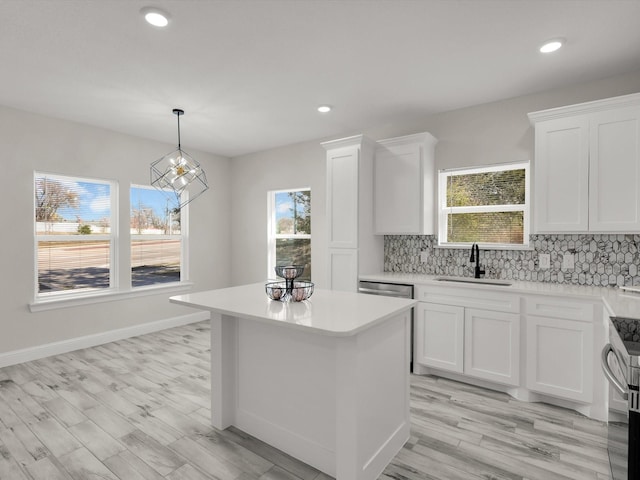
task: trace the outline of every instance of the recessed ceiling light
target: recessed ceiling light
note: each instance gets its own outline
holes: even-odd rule
[[[539,51],[543,53],[549,53],[554,52],[561,48],[563,46],[564,40],[562,39],[554,39],[546,42],[540,47]]]
[[[150,24],[157,27],[164,27],[168,25],[170,16],[165,12],[157,8],[153,7],[144,7],[141,11],[146,21]]]
[[[327,113],[331,111],[332,109],[332,107],[328,105],[322,105],[317,108],[317,110],[318,112],[323,113]]]

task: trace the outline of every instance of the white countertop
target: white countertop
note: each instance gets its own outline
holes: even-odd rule
[[[418,302],[413,300],[335,291],[315,289],[313,295],[306,301],[285,303],[268,299],[263,283],[206,291],[170,297],[170,302],[222,314],[264,322],[283,327],[295,328],[326,335],[341,336],[353,335],[384,321],[413,306]]]
[[[571,285],[537,282],[530,282],[514,280],[506,280],[513,284],[509,286],[489,285],[470,283],[441,282],[434,279],[444,276],[438,275],[429,275],[410,273],[384,272],[373,274],[363,274],[359,276],[360,280],[393,283],[399,283],[415,285],[419,284],[445,287],[483,289],[487,291],[502,292],[510,292],[520,294],[549,295],[558,297],[597,301],[602,301],[610,316],[614,316],[640,319],[640,294],[623,292],[617,288]]]

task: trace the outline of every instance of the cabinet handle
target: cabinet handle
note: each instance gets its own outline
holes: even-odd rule
[[[624,400],[628,400],[628,394],[627,389],[623,383],[619,381],[611,369],[608,360],[608,356],[610,352],[616,354],[610,343],[606,344],[602,351],[601,358],[601,363],[603,371],[610,383],[618,392]]]
[[[406,294],[391,290],[379,290],[360,287],[358,290],[359,293],[373,294],[398,297],[409,298]]]

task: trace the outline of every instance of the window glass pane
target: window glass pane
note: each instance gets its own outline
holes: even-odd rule
[[[94,181],[88,181],[67,177],[36,175],[35,182],[35,204],[36,234],[43,235],[74,234],[72,235],[110,234],[111,212],[111,184]]]
[[[130,212],[131,255],[132,286],[137,287],[170,282],[177,282],[181,280],[181,253],[182,243],[180,210],[172,208],[170,199],[165,193],[154,188],[141,186],[132,186],[130,194],[131,207]]]
[[[130,197],[131,208],[130,213],[130,221],[131,235],[151,234],[160,235],[181,235],[180,209],[171,208],[171,202],[167,196],[163,192],[151,187],[136,186],[131,188]]]
[[[523,244],[523,211],[517,211],[515,212],[497,212],[475,213],[453,214],[448,214],[448,222],[447,241],[453,243],[469,243],[473,242],[482,243],[517,244]]]
[[[303,191],[275,192],[276,224],[276,234],[311,234],[311,218],[310,209],[311,195],[309,190]]]
[[[300,279],[303,280],[311,280],[311,240],[308,238],[304,239],[276,239],[276,265],[305,265],[306,267],[304,272]]]
[[[70,291],[74,293],[85,290],[104,289],[111,287],[111,240],[103,237],[111,235],[111,209],[113,189],[109,182],[37,173],[34,180],[35,208],[34,214],[37,243],[37,295]]]
[[[152,240],[137,240],[133,239],[131,248],[132,286],[135,287],[151,285],[158,283],[176,282],[180,281],[180,264],[181,240],[164,239]]]
[[[523,205],[525,201],[525,169],[520,169],[459,175],[450,175],[447,179],[447,207],[466,206],[499,205]]]
[[[110,244],[109,240],[101,241],[80,240],[76,241],[38,241],[38,293],[50,293],[73,290],[109,288],[110,284],[109,268],[110,264]]]

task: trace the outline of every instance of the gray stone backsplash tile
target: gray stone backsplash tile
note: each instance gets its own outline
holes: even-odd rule
[[[581,285],[608,286],[640,286],[640,234],[568,234],[540,235],[530,235],[530,250],[482,250],[480,256],[480,263],[486,271],[487,278]],[[437,236],[409,235],[386,235],[384,239],[384,271],[471,277],[474,269],[469,261],[470,249],[436,248]],[[575,268],[566,270],[562,269],[563,254],[574,254]],[[539,254],[549,254],[551,262],[550,269],[539,269]],[[427,252],[426,264],[419,261],[422,250]]]

